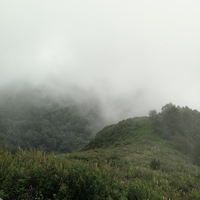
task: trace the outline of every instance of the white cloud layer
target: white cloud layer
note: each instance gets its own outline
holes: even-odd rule
[[[200,0],[178,0],[174,1],[146,0],[95,0],[73,0],[60,0],[56,1],[50,0],[17,0],[0,0],[0,82],[2,86],[6,85],[14,81],[27,81],[35,85],[46,85],[62,92],[69,86],[74,85],[97,94],[102,103],[102,107],[106,108],[110,116],[119,115],[120,118],[147,114],[149,110],[154,108],[159,109],[165,104],[169,102],[182,106],[186,105],[194,109],[200,110],[199,98],[200,78]]]

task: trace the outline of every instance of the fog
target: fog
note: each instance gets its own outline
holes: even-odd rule
[[[24,0],[0,0],[0,80],[1,88],[5,88],[9,85],[14,85],[19,89],[23,85],[29,85],[33,88],[39,88],[50,95],[59,98],[66,98],[70,95],[75,101],[96,101],[104,114],[105,118],[115,121],[130,117],[147,115],[150,109],[160,110],[163,105],[170,102],[182,106],[187,106],[193,109],[200,110],[199,100],[200,96],[199,90],[200,86],[200,0],[187,1],[183,0],[169,1],[151,0],[153,1],[143,0],[138,1],[132,0],[103,0],[99,1],[85,0],[76,0],[72,1],[64,0],[55,1],[51,0],[32,0],[28,1]]]

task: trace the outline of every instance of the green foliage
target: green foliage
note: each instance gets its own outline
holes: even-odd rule
[[[154,127],[154,131],[165,139],[169,139],[175,148],[177,150],[184,154],[191,154],[193,150],[193,146],[195,145],[198,138],[198,136],[200,132],[200,113],[196,110],[189,109],[188,107],[182,107],[176,106],[171,103],[162,107],[162,108],[161,112],[157,114],[154,112],[154,116],[149,118],[153,121]],[[194,155],[195,159],[198,160],[196,155]],[[197,150],[193,151],[197,153]]]
[[[194,163],[198,165],[199,167],[200,165],[200,138],[198,138],[197,142],[195,143],[194,152],[193,150]]]
[[[133,182],[129,184],[128,189],[127,199],[130,200],[141,200],[145,199],[154,200],[162,200],[163,198],[163,196],[159,194],[152,190],[149,186],[136,182]]]
[[[161,163],[159,159],[157,159],[153,158],[155,159],[151,160],[150,164],[150,168],[154,170],[159,170],[161,166]]]
[[[155,118],[157,114],[157,111],[155,110],[150,110],[149,113],[149,117],[151,118]]]
[[[69,156],[73,158],[76,154],[76,158],[81,160],[84,158],[90,162],[97,162],[100,167],[107,163],[113,168],[113,171],[117,171],[117,176],[123,188],[123,195],[119,198],[132,199],[180,199],[199,199],[200,191],[199,180],[200,168],[194,165],[191,156],[193,142],[190,136],[190,132],[186,131],[179,133],[177,131],[182,129],[183,125],[177,127],[174,125],[168,126],[176,131],[168,131],[169,137],[167,141],[162,134],[155,133],[155,120],[158,120],[158,114],[153,118],[136,118],[125,120],[114,125],[108,126],[98,133],[96,137],[85,147],[80,151]],[[164,107],[163,112],[172,107],[171,105]],[[180,108],[178,106],[178,112],[175,108],[170,114],[179,112]],[[113,192],[114,199],[117,199]],[[118,185],[118,192],[120,189]]]
[[[50,155],[46,156],[43,152],[33,150],[25,151],[23,149],[19,149],[17,153],[13,155],[5,149],[0,149],[1,154],[0,161],[1,170],[0,179],[0,195],[5,199],[35,199],[33,198],[42,199],[81,199],[85,200],[102,199],[106,199],[116,188],[114,175],[109,166],[105,165],[103,168],[99,168],[96,164],[91,164],[80,161],[74,161],[72,162],[67,159],[59,158],[55,158],[54,155]]]
[[[175,135],[172,139],[173,139],[172,141],[174,145],[175,149],[183,153],[184,154],[190,154],[192,150],[192,142],[188,140],[190,139],[188,138],[187,138],[179,134]]]
[[[14,155],[9,150],[0,148],[0,197],[4,199],[55,199],[59,200],[68,199],[103,199],[114,199],[118,200],[137,199],[158,199],[167,200],[171,199],[175,200],[200,199],[200,188],[199,181],[200,167],[192,164],[194,159],[198,165],[200,141],[198,141],[199,113],[186,108],[175,107],[171,104],[163,107],[162,112],[150,117],[135,118],[121,121],[117,124],[108,126],[98,133],[94,139],[80,151],[65,155],[56,156],[47,154],[47,156],[44,151],[19,149]],[[14,131],[9,132],[11,142]],[[195,144],[194,150],[190,149],[191,144]],[[165,134],[169,135],[168,140],[164,139]],[[175,123],[170,125],[172,116]],[[27,131],[26,137],[29,137],[29,131]],[[37,125],[37,131],[41,127]],[[48,137],[48,131],[44,134]]]
[[[81,164],[77,163],[79,164],[73,164],[69,169],[68,167],[68,172],[62,181],[64,182],[62,187],[65,187],[65,191],[70,199],[79,199],[81,196],[81,199],[89,200],[96,199],[104,199],[107,195],[108,197],[108,189],[106,185],[106,179],[105,175],[107,175],[108,174],[104,171],[103,173],[100,171],[96,169],[91,170],[91,166]]]
[[[129,138],[134,139],[132,138],[137,138],[137,136],[147,128],[151,131],[151,121],[146,117],[141,118],[135,117],[135,118],[124,120],[120,122],[117,124],[108,126],[103,129],[99,132],[97,134],[93,140],[87,145],[82,149],[84,150],[98,148],[113,146],[118,146],[122,143],[120,142],[123,141],[127,144],[130,144],[131,142]]]
[[[0,198],[5,199],[9,196],[7,194],[6,196],[2,190],[0,190],[0,191]]]
[[[82,148],[91,139],[93,128],[91,124],[91,119],[94,114],[98,120],[97,110],[93,109],[89,113],[84,115],[81,111],[81,107],[72,103],[61,107],[52,100],[39,99],[39,95],[35,94],[23,95],[18,94],[14,97],[5,96],[5,98],[1,97],[0,102],[0,146],[3,147],[8,146],[12,152],[16,152],[19,145],[22,149],[36,148],[48,152],[54,151],[55,152],[70,152]]]

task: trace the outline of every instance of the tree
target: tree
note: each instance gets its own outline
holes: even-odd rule
[[[157,112],[154,108],[154,110],[150,110],[149,112],[149,116],[150,118],[154,118],[157,114]]]
[[[195,147],[194,148],[193,158],[194,156],[194,163],[200,166],[200,138],[198,138],[198,142],[197,140]]]

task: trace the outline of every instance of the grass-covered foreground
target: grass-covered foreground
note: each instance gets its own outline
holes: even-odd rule
[[[193,164],[192,156],[183,154],[175,149],[171,141],[164,139],[154,132],[153,122],[148,118],[136,118],[123,121],[115,125],[109,126],[105,128],[81,151],[70,154],[60,156],[50,155],[34,150],[26,151],[19,149],[17,153],[13,155],[6,149],[0,149],[0,198],[4,199],[58,199],[95,200],[99,199],[144,200],[167,200],[178,199],[182,200],[186,199],[195,200],[200,199],[200,168]]]

